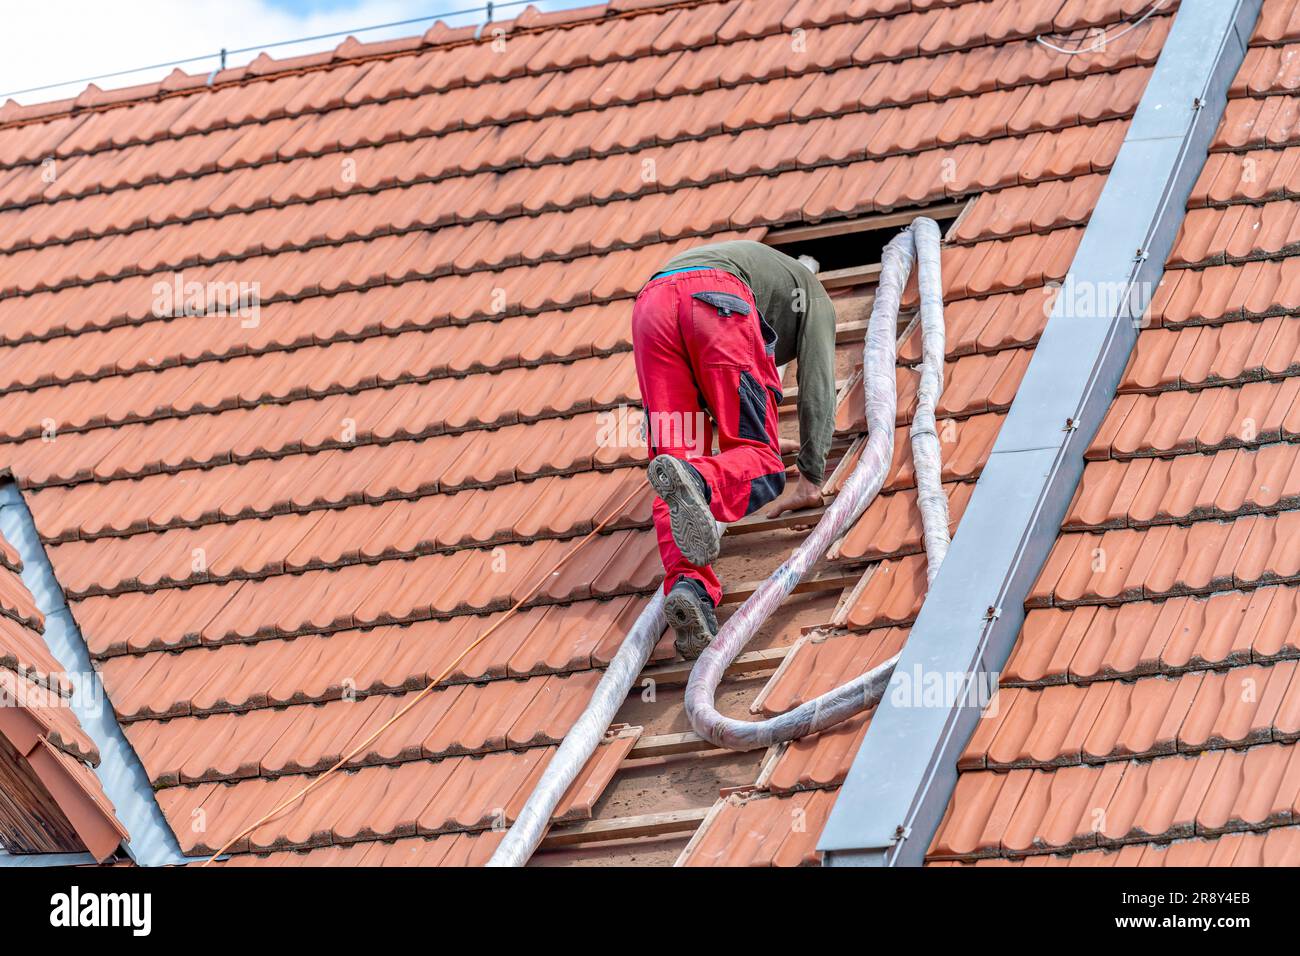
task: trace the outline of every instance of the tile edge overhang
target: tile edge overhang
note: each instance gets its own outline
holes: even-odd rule
[[[45,617],[45,639],[54,658],[82,681],[93,679],[95,686],[73,696],[72,704],[81,725],[101,753],[100,764],[93,769],[129,837],[122,845],[138,865],[152,866],[187,863],[174,834],[165,821],[141,763],[121,731],[90,658],[89,651],[68,608],[29,511],[16,483],[5,473],[0,473],[0,530],[21,555],[24,565],[21,577]],[[57,854],[48,864],[67,863],[65,854]],[[42,865],[34,861],[24,865]]]
[[[906,687],[937,675],[940,686],[988,692],[1011,651],[1024,619],[1023,603],[1053,544],[1084,467],[1083,457],[1111,401],[1137,337],[1136,315],[1142,315],[1158,282],[1225,106],[1228,87],[1242,62],[1263,0],[1182,0],[1172,28],[1067,276],[1065,289],[1131,289],[1110,313],[1075,314],[1069,294],[1059,297],[946,558],[919,613],[888,689],[853,762],[818,843],[825,865],[919,865],[945,813],[957,778],[957,760],[983,711],[978,694],[959,693],[939,707],[922,703],[921,687]]]

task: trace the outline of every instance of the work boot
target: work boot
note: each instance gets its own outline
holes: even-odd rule
[[[707,566],[717,557],[720,547],[720,533],[716,522],[709,508],[707,486],[695,468],[684,461],[668,455],[659,455],[651,461],[648,470],[649,480],[658,495],[668,505],[673,538],[686,560],[697,567]]]
[[[690,660],[698,657],[717,633],[718,625],[713,603],[703,586],[693,578],[680,578],[665,599],[664,610],[668,622],[676,631],[675,646],[683,658]]]

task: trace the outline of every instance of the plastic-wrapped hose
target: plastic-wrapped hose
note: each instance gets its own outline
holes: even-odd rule
[[[942,386],[944,335],[938,225],[930,219],[919,218],[884,247],[880,277],[864,346],[864,380],[868,439],[858,464],[815,528],[792,554],[727,621],[691,670],[685,698],[686,711],[695,733],[720,747],[735,750],[757,749],[822,731],[877,704],[887,688],[897,656],[846,683],[787,712],[759,722],[724,717],[713,703],[722,675],[831,543],[850,527],[880,491],[892,460],[897,401],[895,373],[898,314],[901,296],[917,254],[923,336],[923,364],[913,438],[916,474],[931,580],[948,548],[948,505],[942,489],[934,407]]]
[[[558,804],[601,741],[664,630],[665,622],[663,614],[664,594],[660,588],[640,614],[594,690],[591,700],[565,737],[515,821],[486,865],[500,867],[525,865],[540,842]]]
[[[913,436],[919,501],[931,501],[930,489],[937,489],[943,514],[931,503],[921,507],[931,578],[947,548],[947,504],[939,480],[939,460],[933,410],[942,386],[943,324],[937,224],[922,217],[887,245],[882,255],[882,270],[864,347],[864,387],[867,398],[868,441],[856,468],[807,540],[731,618],[694,666],[688,685],[686,706],[696,731],[715,744],[733,749],[750,749],[824,729],[877,703],[886,689],[896,657],[831,692],[766,722],[732,721],[717,714],[712,702],[722,675],[769,614],[784,599],[830,543],[858,517],[882,487],[892,458],[897,401],[895,375],[897,318],[902,292],[911,269],[914,248],[919,259],[923,334],[922,389],[918,390],[918,404],[927,402],[928,418],[918,407]],[[595,750],[645,664],[664,627],[662,612],[664,596],[661,589],[641,614],[594,691],[591,701],[565,738],[518,817],[489,861],[487,866],[523,866],[540,842],[560,800]],[[941,530],[942,546],[930,542]],[[922,452],[917,454],[918,420]],[[930,364],[938,371],[926,377]]]
[[[946,341],[939,259],[940,253],[940,237],[937,223],[927,218],[919,218],[912,223],[918,266],[922,351],[916,406],[910,431],[919,510],[923,519],[923,542],[927,560],[927,583],[932,583],[950,546],[948,501],[942,487],[940,444],[936,426],[935,409],[943,388]]]

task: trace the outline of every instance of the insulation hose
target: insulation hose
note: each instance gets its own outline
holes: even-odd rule
[[[868,439],[856,468],[812,532],[788,560],[732,615],[693,667],[686,691],[686,710],[696,733],[718,746],[739,750],[753,749],[820,731],[869,708],[884,696],[897,656],[841,686],[777,717],[763,721],[740,721],[721,716],[713,705],[720,678],[763,623],[834,540],[855,521],[880,491],[892,461],[897,401],[895,373],[898,311],[915,255],[918,261],[922,332],[922,369],[912,439],[918,495],[931,580],[948,547],[948,510],[940,479],[940,462],[934,407],[942,390],[944,337],[938,225],[931,219],[918,218],[883,249],[881,273],[864,346],[864,385],[867,409]],[[560,799],[595,750],[644,665],[663,628],[661,589],[638,619],[597,686],[591,702],[566,737],[487,866],[523,866],[541,841]]]
[[[942,465],[935,411],[943,386],[946,345],[940,266],[939,231],[933,220],[919,217],[912,225],[918,263],[918,286],[920,301],[922,359],[919,369],[916,405],[910,430],[918,503],[923,525],[923,544],[927,559],[927,584],[932,583],[950,547],[948,499],[942,488]]]
[[[598,746],[645,664],[665,627],[663,613],[664,593],[660,588],[637,619],[594,690],[591,701],[568,732],[518,816],[486,865],[496,867],[525,865],[542,837],[558,804]]]
[[[846,683],[791,710],[760,722],[724,717],[713,702],[722,677],[750,640],[836,538],[846,532],[880,491],[892,462],[897,405],[896,378],[897,319],[902,295],[916,255],[923,343],[923,359],[913,434],[914,461],[930,578],[937,570],[948,544],[948,510],[940,479],[940,461],[934,409],[941,387],[945,336],[939,258],[939,229],[932,219],[918,218],[883,249],[881,273],[864,344],[864,383],[868,439],[857,465],[815,528],[791,555],[726,622],[692,668],[685,696],[686,713],[695,732],[721,748],[745,751],[799,738],[829,728],[877,704],[887,688],[897,656]]]
[[[391,727],[433,692],[471,652],[481,645],[537,595],[546,582],[572,559],[576,553],[592,540],[611,522],[623,515],[625,509],[649,482],[639,484],[582,538],[560,557],[538,580],[489,626],[462,648],[424,688],[412,696],[391,716],[327,769],[227,840],[202,866],[209,866],[238,842],[294,806],[301,800],[332,778],[343,767],[369,747]],[[652,601],[643,614],[643,619],[656,602]],[[663,629],[660,622],[656,635]]]

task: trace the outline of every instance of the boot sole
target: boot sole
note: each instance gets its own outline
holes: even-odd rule
[[[697,658],[710,643],[713,637],[703,610],[698,603],[687,596],[678,594],[670,594],[666,599],[664,607],[665,617],[676,633],[674,644],[681,655],[688,660]]]
[[[696,567],[708,566],[717,556],[720,549],[720,533],[706,501],[694,482],[684,471],[687,465],[667,455],[659,455],[649,464],[648,477],[657,494],[668,505],[673,538],[686,560]]]

